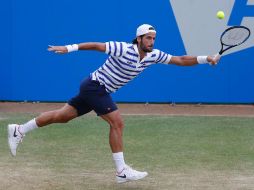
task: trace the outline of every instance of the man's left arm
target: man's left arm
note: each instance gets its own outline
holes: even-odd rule
[[[217,56],[172,56],[168,64],[173,64],[181,66],[192,66],[198,64],[205,64],[207,63],[212,65],[216,65],[220,59],[220,56],[216,55]]]

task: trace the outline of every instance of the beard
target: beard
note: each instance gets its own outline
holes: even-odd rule
[[[141,42],[140,46],[142,50],[142,51],[147,52],[145,53],[152,52],[153,51],[153,47],[149,48],[145,47],[143,43]]]

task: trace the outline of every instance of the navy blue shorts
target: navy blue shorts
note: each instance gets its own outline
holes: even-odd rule
[[[91,77],[89,77],[83,81],[82,82],[80,86],[80,90],[78,95],[72,98],[68,101],[68,104],[74,107],[77,111],[79,116],[83,115],[93,110],[97,113],[98,116],[101,115],[107,114],[116,110],[117,110],[117,106],[116,105],[112,100],[111,96],[110,95],[106,90],[104,85],[99,85],[101,84],[97,81],[91,80]]]

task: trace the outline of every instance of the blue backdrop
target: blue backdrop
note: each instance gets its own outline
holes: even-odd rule
[[[80,51],[65,55],[57,55],[47,51],[48,44],[61,45],[91,41],[105,42],[111,40],[131,42],[134,37],[137,26],[144,23],[153,24],[157,31],[156,48],[174,55],[182,55],[186,54],[183,42],[169,0],[163,0],[156,1],[150,0],[131,0],[127,1],[119,0],[110,0],[106,1],[96,0],[92,1],[76,0],[45,0],[41,1],[23,0],[1,1],[0,14],[2,26],[0,38],[1,42],[0,51],[0,67],[1,71],[0,80],[0,100],[23,101],[65,101],[77,93],[80,81],[87,76],[102,64],[106,58],[106,54],[90,51]],[[184,67],[164,65],[153,65],[131,82],[112,95],[116,102],[192,102],[215,103],[254,103],[254,87],[252,83],[254,79],[253,71],[254,67],[254,48],[250,48],[223,57],[219,65],[215,67],[207,65],[199,65],[192,67]]]

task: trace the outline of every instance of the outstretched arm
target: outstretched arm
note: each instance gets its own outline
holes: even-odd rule
[[[49,45],[48,50],[56,53],[63,54],[74,51],[83,50],[94,50],[104,52],[106,51],[106,45],[105,43],[95,42],[86,42],[88,43],[83,43],[70,45],[62,46],[55,46]]]
[[[220,56],[197,56],[199,57],[193,56],[172,56],[172,58],[170,60],[169,64],[173,64],[181,66],[190,66],[198,64],[210,63],[212,65],[216,65],[218,62],[220,58]]]

